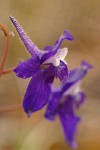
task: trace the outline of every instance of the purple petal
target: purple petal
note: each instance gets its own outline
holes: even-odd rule
[[[79,92],[78,94],[74,96],[74,100],[75,102],[76,108],[79,108],[84,102],[86,98],[86,96],[83,92]]]
[[[74,39],[72,35],[67,31],[65,30],[58,40],[55,42],[54,46],[48,46],[43,49],[48,51],[47,52],[47,53],[44,54],[41,59],[41,63],[42,63],[48,59],[49,58],[56,54],[59,49],[61,45],[64,40],[71,40],[72,41]]]
[[[91,66],[91,65],[85,62],[85,61],[83,62],[82,62],[80,67],[72,70],[69,72],[69,78],[67,79],[65,78],[62,83],[62,93],[63,93],[70,87],[68,86],[72,86],[77,82],[83,79],[87,73],[89,69],[93,68],[89,66]]]
[[[69,82],[65,83],[63,86],[62,84],[61,90],[62,95],[64,92],[65,92],[76,83],[74,82]],[[63,80],[63,82],[64,82],[64,81]]]
[[[66,118],[66,114],[61,113],[60,115],[59,113],[59,116],[63,129],[65,137],[66,142],[72,147],[75,148],[77,148],[77,145],[75,141],[74,142],[74,137],[76,132],[77,124],[79,123],[80,119],[79,117],[75,116],[67,116]]]
[[[57,49],[59,49],[61,45],[64,40],[70,40],[70,41],[74,40],[73,36],[67,31],[65,30],[58,40],[56,41],[54,46],[46,46],[43,50],[51,51]]]
[[[54,46],[53,49],[54,50],[55,50],[59,49],[61,45],[64,40],[68,40],[72,41],[74,39],[72,35],[67,31],[65,30],[58,40],[56,41]]]
[[[24,61],[17,66],[14,70],[14,71],[18,77],[23,78],[24,78],[24,79],[32,76],[38,72],[40,65],[39,58],[38,57],[36,58],[35,56],[34,58],[30,58],[30,59]]]
[[[14,17],[11,16],[9,17],[16,29],[23,43],[28,51],[32,56],[37,55],[41,55],[41,52],[36,45],[32,42],[24,31],[23,29],[18,22]]]
[[[41,58],[41,64],[45,61],[51,57],[56,54],[57,50],[53,51],[50,50],[49,52],[49,48],[47,51],[48,52],[45,52]]]
[[[56,67],[51,64],[50,65],[47,69],[45,69],[44,73],[47,74],[48,78],[48,79],[52,79],[52,83],[55,77],[61,79],[59,80],[63,80],[66,76],[67,79],[68,75],[68,69],[66,65],[63,61],[60,61],[60,65]]]
[[[52,51],[52,48],[54,47],[50,46],[46,46],[46,48],[45,46],[43,50],[50,51]]]
[[[61,88],[57,89],[54,90],[56,91],[52,91],[52,94],[48,103],[47,109],[46,110],[45,117],[49,120],[54,120],[55,115],[57,114],[60,101],[62,97],[62,95],[63,93]],[[68,86],[68,87],[69,88],[71,85]]]
[[[42,71],[38,72],[34,77],[33,76],[29,84],[24,97],[23,106],[25,111],[28,115],[29,117],[31,113],[36,111],[44,107],[44,105],[46,105],[48,101],[51,91],[50,85],[45,81],[45,79],[44,75]]]
[[[65,30],[63,33],[64,39],[68,40],[72,40],[70,41],[74,40],[74,37],[68,32],[70,31]]]
[[[69,77],[69,82],[76,81],[76,82],[84,78],[88,71],[88,70],[92,68],[92,66],[88,63],[85,62],[87,61],[82,61],[81,66],[80,67],[75,69],[71,71],[70,70]]]
[[[56,68],[55,72],[57,79],[58,77],[61,81],[65,78],[68,78],[68,69],[66,64],[62,61],[60,61],[60,65],[57,67]]]
[[[54,67],[51,63],[49,66],[49,67],[44,70],[44,72],[45,80],[49,83],[53,83],[55,76],[55,65]]]
[[[85,70],[81,68],[76,68],[78,69],[71,70],[69,74],[69,82],[76,82],[74,83],[78,82],[78,81],[83,79],[87,73],[87,70]]]
[[[74,101],[73,97],[69,96],[67,96],[67,99],[63,102],[65,103],[60,104],[58,110],[59,117],[62,124],[62,125],[64,132],[65,138],[67,143],[74,148],[76,147],[76,144],[74,140],[76,131],[77,125],[80,120],[80,119],[79,117],[75,115],[74,110]]]
[[[93,67],[93,66],[84,60],[81,62],[81,66],[85,68],[87,70],[94,68]]]
[[[45,117],[49,120],[54,120],[54,118],[57,113],[57,111],[59,103],[61,96],[60,92],[59,91],[54,93],[53,93],[49,102],[46,110]]]

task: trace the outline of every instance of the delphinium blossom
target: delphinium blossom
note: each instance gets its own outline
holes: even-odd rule
[[[86,61],[82,61],[80,67],[70,71],[68,71],[67,64],[65,60],[64,59],[67,54],[68,50],[67,48],[60,48],[61,45],[64,40],[68,40],[72,41],[73,37],[69,32],[65,30],[58,40],[55,42],[54,46],[46,46],[43,50],[39,50],[39,49],[29,38],[20,25],[16,19],[11,16],[10,15],[10,19],[15,27],[25,47],[31,56],[32,57],[20,63],[14,70],[15,74],[19,77],[25,79],[31,77],[32,77],[28,86],[24,97],[23,104],[24,110],[30,118],[31,113],[32,113],[39,110],[45,106],[47,103],[47,107],[46,111],[45,116],[48,120],[54,120],[56,115],[58,115],[62,125],[65,137],[66,142],[71,146],[76,149],[77,145],[75,141],[75,135],[80,118],[76,113],[76,109],[78,109],[84,101],[86,97],[80,87],[81,83],[81,81],[85,76],[87,74],[88,70],[92,68],[92,66],[88,63]],[[61,84],[59,87],[55,88],[54,89],[53,82],[55,77],[60,79]]]
[[[54,120],[56,115],[58,115],[62,125],[65,137],[66,142],[71,146],[76,149],[77,145],[74,138],[75,138],[75,134],[76,132],[77,126],[80,120],[80,117],[76,115],[75,111],[79,108],[84,101],[86,97],[84,93],[82,91],[80,87],[81,81],[85,76],[87,74],[88,70],[92,68],[92,66],[88,63],[86,61],[82,61],[80,67],[70,71],[68,79],[64,79],[62,82],[61,86],[60,86],[57,88],[53,88],[52,96],[51,97],[48,103],[47,109],[45,115],[46,118],[52,121],[53,120]]]
[[[25,79],[31,77],[33,77],[32,78],[29,84],[24,97],[23,104],[24,110],[27,114],[29,117],[31,114],[31,113],[40,109],[45,105],[48,103],[49,96],[51,95],[51,84],[52,84],[55,77],[59,78],[61,81],[65,78],[68,77],[68,69],[66,63],[64,59],[67,54],[67,48],[60,48],[61,45],[64,40],[68,40],[72,41],[73,40],[73,36],[67,31],[64,31],[62,35],[60,37],[55,43],[54,46],[46,46],[43,50],[39,50],[39,49],[29,38],[20,25],[16,19],[11,16],[10,15],[10,19],[15,27],[25,47],[31,56],[31,58],[20,63],[14,70],[14,71],[18,77]]]

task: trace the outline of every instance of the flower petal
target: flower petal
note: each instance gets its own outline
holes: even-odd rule
[[[40,51],[36,45],[32,42],[24,31],[23,29],[18,22],[14,17],[11,16],[9,17],[16,29],[23,43],[28,51],[32,56],[37,55],[41,55],[42,51]]]
[[[60,48],[61,45],[64,40],[73,40],[74,39],[72,35],[67,31],[65,30],[58,40],[55,42],[54,46],[50,47],[52,46],[48,46],[44,48],[45,52],[47,49],[47,52],[43,54],[43,56],[41,58],[41,63],[42,63],[51,57],[55,55]]]
[[[88,70],[93,68],[93,66],[84,60],[81,62],[81,66],[85,68],[84,69]]]
[[[61,96],[61,95],[59,91],[57,91],[53,93],[47,107],[45,115],[46,119],[50,120],[54,120],[54,118],[57,113],[57,111],[59,103]]]
[[[44,75],[42,71],[40,71],[34,76],[33,76],[29,84],[24,97],[23,106],[25,111],[28,115],[29,117],[31,114],[31,113],[36,111],[40,109],[45,105],[47,104],[51,91],[50,84],[48,84],[45,80],[45,79]]]
[[[58,112],[59,116],[64,132],[65,138],[67,143],[74,148],[78,147],[77,146],[76,142],[74,140],[76,131],[77,125],[80,120],[80,119],[79,117],[75,115],[74,110],[74,106],[73,108],[74,104],[74,100],[73,97],[69,96],[68,96],[66,100],[67,101],[63,101],[65,102],[59,105],[59,107]]]
[[[79,82],[70,82],[66,84],[65,85],[64,87],[63,85],[63,90],[64,94],[63,92],[64,96],[66,95],[70,95],[74,96],[78,94],[81,90],[80,86],[81,84],[80,80]],[[68,88],[67,87],[69,84],[70,83],[71,86]],[[65,93],[64,91],[65,88]]]
[[[75,148],[77,148],[77,145],[75,141],[74,142],[74,137],[76,132],[76,128],[78,123],[80,120],[80,118],[76,116],[70,116],[66,117],[66,114],[59,114],[60,120],[61,121],[64,132],[66,142],[72,147]]]
[[[67,81],[66,77],[62,82],[62,93],[63,93],[67,90],[68,90],[69,86],[70,83],[70,87],[73,86],[73,87],[69,89],[70,91],[67,91],[67,94],[72,92],[72,90],[75,90],[73,89],[78,88],[78,81],[79,83],[81,79],[82,80],[85,76],[87,74],[88,70],[92,68],[93,67],[89,67],[92,65],[88,64],[85,60],[84,62],[82,62],[79,68],[74,69],[69,72],[69,76]]]
[[[54,46],[53,49],[54,50],[59,49],[61,45],[64,40],[68,40],[72,41],[74,39],[72,35],[67,31],[65,30],[58,40],[56,41]]]
[[[55,51],[57,50],[53,51],[49,50],[51,51],[48,50],[46,51],[45,52],[42,56],[41,59],[41,64],[51,57],[56,54],[57,51]]]
[[[56,87],[55,91],[52,91],[52,94],[48,103],[47,109],[46,110],[45,117],[49,120],[54,120],[55,115],[57,114],[60,102],[61,98],[62,100],[63,95],[61,94],[63,94],[62,90],[63,92],[62,88],[58,88],[58,90]],[[67,88],[68,88],[73,85],[69,83],[68,85],[67,83]]]
[[[58,53],[54,53],[56,54],[54,55],[46,60],[46,61],[43,62],[43,64],[47,64],[51,63],[55,66],[59,66],[60,62],[61,59],[63,62],[68,52],[68,49],[66,48],[62,48],[64,49],[60,49],[56,52]]]
[[[75,97],[74,95],[74,99],[76,107],[77,108],[79,108],[84,102],[86,98],[86,96],[83,92],[79,92],[78,95],[77,93]]]
[[[54,65],[50,64],[50,66],[46,69],[45,69],[44,73],[47,74],[47,75],[49,79],[52,78],[52,82],[53,81],[55,77],[61,79],[59,80],[63,80],[66,76],[67,79],[68,75],[68,69],[66,65],[63,61],[62,61],[61,60],[59,66],[55,67]]]
[[[14,71],[18,77],[23,78],[24,78],[24,79],[32,76],[38,72],[40,64],[39,59],[38,57],[34,57],[33,59],[33,57],[29,59],[24,61],[17,66],[14,70]]]
[[[50,51],[52,51],[52,48],[54,47],[50,46],[46,46],[46,48],[45,46],[43,50]]]
[[[49,83],[53,83],[55,76],[55,65],[54,67],[51,63],[49,66],[49,67],[44,70],[44,72],[45,80]]]
[[[78,81],[84,78],[87,73],[89,69],[92,69],[92,66],[88,63],[86,61],[82,61],[80,67],[75,69],[71,71],[70,70],[69,77],[69,82],[76,81]]]
[[[55,73],[56,77],[60,79],[61,81],[66,77],[67,80],[68,76],[68,70],[67,66],[64,62],[60,60],[60,63],[58,67],[56,67]]]
[[[68,95],[66,94],[69,89],[70,91],[70,89],[74,84],[74,82],[69,82],[67,83],[63,85],[62,85],[61,89],[61,93],[65,95]]]

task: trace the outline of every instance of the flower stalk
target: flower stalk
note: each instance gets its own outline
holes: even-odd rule
[[[9,33],[3,24],[0,23],[0,28],[4,33],[4,34],[7,39],[5,48],[3,52],[3,54],[0,65],[0,76],[3,75],[7,74],[12,72],[14,68],[11,68],[3,70],[6,60],[9,46],[10,38],[10,34]],[[21,107],[21,104],[11,104],[13,105],[1,106],[0,107],[0,112],[11,111],[18,109],[22,108]]]
[[[0,76],[2,74],[4,66],[6,59],[8,51],[9,44],[10,40],[10,36],[8,31],[7,30],[4,26],[5,25],[0,24],[0,28],[4,33],[7,39],[5,48],[3,54],[0,66]]]
[[[8,68],[10,69],[6,69],[2,71],[3,76],[4,75],[10,73],[15,69],[13,68]]]

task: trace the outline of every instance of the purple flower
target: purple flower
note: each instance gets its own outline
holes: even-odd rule
[[[49,101],[47,109],[45,115],[46,118],[50,120],[54,120],[56,115],[58,114],[60,120],[62,125],[65,137],[66,142],[71,146],[74,148],[78,147],[74,139],[75,138],[75,134],[76,132],[77,126],[80,120],[80,117],[75,114],[75,110],[81,106],[81,105],[84,101],[86,96],[85,95],[81,90],[80,87],[80,83],[83,78],[84,78],[88,71],[88,70],[92,68],[92,66],[85,61],[82,61],[82,62],[79,68],[73,69],[75,70],[70,71],[69,75],[69,79],[64,79],[61,86],[56,89],[53,89],[53,92],[50,100]]]
[[[17,20],[10,16],[10,19],[15,27],[25,47],[31,56],[31,58],[20,63],[14,70],[14,71],[18,77],[26,79],[25,78],[33,77],[32,78],[29,84],[24,97],[23,106],[26,113],[27,113],[29,117],[31,113],[40,109],[48,102],[48,99],[50,95],[51,91],[50,83],[53,83],[54,78],[56,77],[62,80],[67,76],[68,76],[68,70],[65,62],[64,59],[67,53],[67,48],[60,49],[60,47],[63,41],[66,40],[73,40],[73,38],[68,31],[64,31],[63,33],[53,46],[46,46],[43,50],[39,50],[39,49],[29,38],[24,31],[20,25],[17,21]]]

